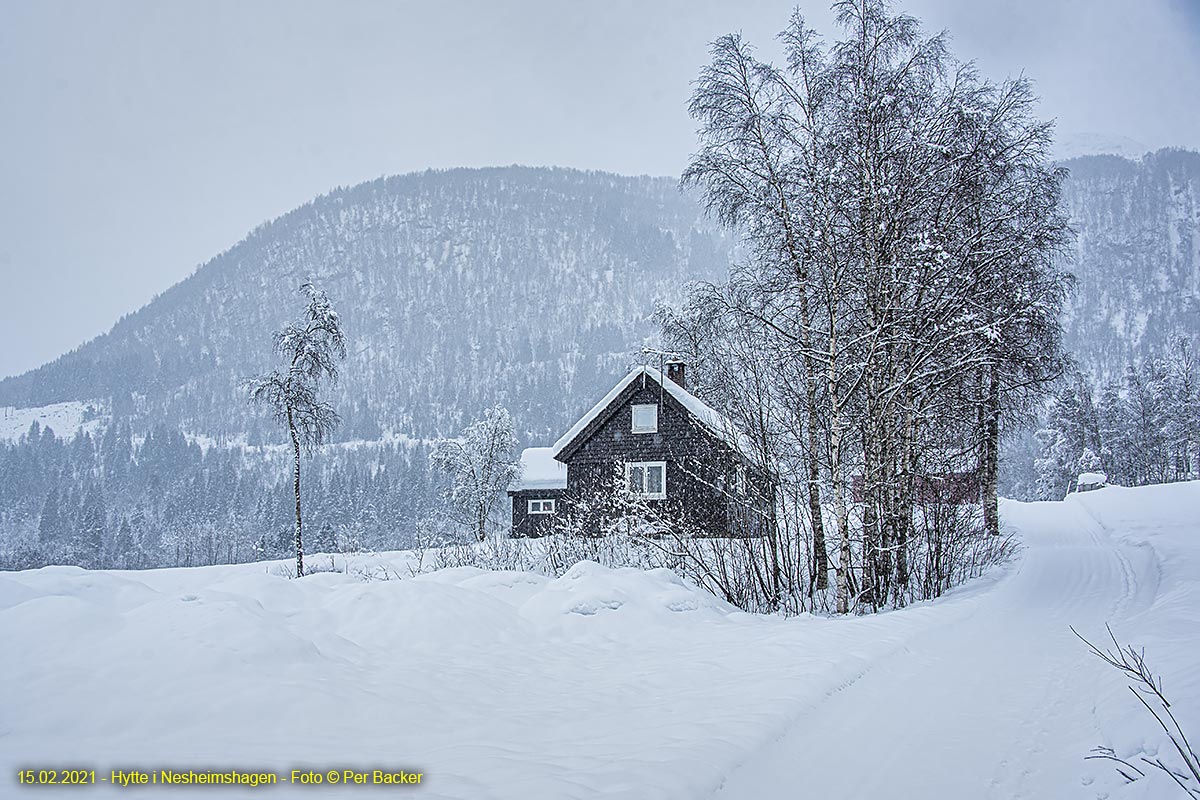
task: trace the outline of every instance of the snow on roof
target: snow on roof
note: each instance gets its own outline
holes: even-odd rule
[[[1107,485],[1107,474],[1098,472],[1088,472],[1078,475],[1077,486],[1092,485]]]
[[[647,366],[641,366],[633,369],[581,418],[550,448],[556,456],[582,433],[587,426],[604,412],[613,401],[635,380],[644,375],[657,382],[707,428],[720,439],[724,441],[748,459],[757,460],[755,447],[747,437],[740,433],[732,421],[674,382],[667,378],[657,369]]]
[[[516,491],[526,489],[565,489],[567,484],[567,465],[554,459],[555,449],[550,447],[533,447],[523,450],[520,457],[521,475],[509,485],[510,490]]]

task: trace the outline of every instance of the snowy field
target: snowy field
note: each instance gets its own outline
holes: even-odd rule
[[[9,406],[0,406],[0,441],[15,441],[28,432],[32,423],[36,421],[42,428],[51,427],[59,438],[71,440],[81,429],[94,434],[103,423],[103,419],[96,417],[88,419],[88,409],[102,409],[104,404],[99,401],[89,402],[70,401],[44,406],[20,408]]]
[[[1023,541],[1017,562],[938,601],[876,616],[848,619],[762,617],[740,613],[666,572],[614,571],[583,562],[557,581],[531,574],[452,569],[412,579],[364,582],[334,572],[288,581],[275,564],[127,572],[53,568],[0,575],[0,784],[3,796],[122,796],[108,784],[57,792],[16,787],[18,768],[253,770],[288,775],[293,768],[422,771],[420,787],[294,787],[186,791],[185,795],[367,797],[398,792],[429,798],[953,798],[1143,798],[1175,796],[1179,789],[1154,774],[1127,787],[1107,763],[1082,759],[1097,744],[1127,757],[1167,751],[1166,742],[1116,674],[1089,654],[1067,626],[1100,640],[1107,621],[1121,638],[1146,647],[1182,722],[1200,739],[1200,482],[1138,489],[1109,488],[1056,503],[1004,504],[1004,521]],[[178,796],[180,790],[151,786],[127,793],[146,798]]]

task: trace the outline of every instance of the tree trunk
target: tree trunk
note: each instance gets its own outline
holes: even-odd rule
[[[875,422],[869,400],[861,425],[862,453],[862,466],[860,492],[862,496],[855,496],[854,501],[862,503],[862,599],[877,610],[881,585],[880,559],[882,544],[882,529],[887,519],[881,519],[880,509],[886,510],[884,500],[884,484],[876,436],[877,429],[872,428]]]
[[[901,455],[903,465],[899,478],[900,498],[896,550],[896,574],[898,587],[902,590],[907,589],[909,581],[908,546],[913,527],[915,476],[917,465],[917,453],[915,439],[915,423],[913,410],[913,394],[910,387],[905,393],[904,432]]]
[[[862,485],[863,501],[862,516],[863,559],[863,598],[877,610],[880,603],[879,596],[881,577],[879,570],[878,558],[881,539],[881,530],[878,501],[879,490],[873,485],[874,475],[868,468],[864,473]]]
[[[837,400],[835,395],[832,409],[830,450],[835,512],[840,543],[839,561],[836,572],[836,597],[837,613],[843,614],[849,613],[851,554],[848,502],[843,472],[841,447],[842,443],[840,412],[836,404]]]
[[[300,453],[300,440],[294,422],[292,410],[289,406],[287,410],[287,421],[293,446],[294,460],[293,481],[295,505],[295,540],[296,562],[296,577],[302,577],[304,573],[303,558],[304,554],[302,533]]]
[[[814,383],[810,381],[808,389],[807,407],[808,417],[808,503],[813,535],[813,569],[815,581],[815,588],[819,591],[828,588],[828,571],[829,567],[820,493],[820,457],[818,447],[818,435],[816,417],[817,410],[816,389]]]
[[[985,418],[985,434],[983,468],[981,477],[982,481],[984,521],[987,534],[999,536],[1000,532],[998,518],[998,466],[1000,406],[999,383],[996,367],[994,365],[989,368]]]

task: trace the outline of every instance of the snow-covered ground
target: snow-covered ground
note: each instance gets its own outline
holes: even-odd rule
[[[1200,482],[1131,489],[1113,487],[1069,497],[1064,503],[1005,503],[1004,522],[1019,533],[1025,549],[1015,568],[989,591],[945,603],[937,626],[909,638],[902,649],[875,663],[846,690],[807,709],[785,736],[755,754],[731,775],[719,798],[765,798],[799,774],[817,797],[1039,798],[1172,797],[1180,789],[1138,760],[1142,754],[1170,756],[1168,742],[1113,669],[1091,656],[1069,627],[1100,645],[1109,644],[1106,623],[1122,641],[1146,647],[1148,662],[1160,672],[1181,721],[1190,720],[1193,736],[1200,735],[1200,570]],[[1109,762],[1080,760],[1099,744],[1155,774],[1126,787]]]
[[[1181,719],[1200,735],[1200,525],[1200,482],[1132,490],[1110,487],[1055,503],[1003,505],[1005,524],[1019,531],[1025,548],[1016,564],[933,603],[856,619],[778,618],[742,614],[664,571],[611,570],[583,562],[560,579],[455,568],[412,579],[365,582],[334,572],[288,581],[273,564],[111,573],[57,567],[0,576],[0,778],[7,794],[52,795],[15,786],[17,768],[248,769],[289,774],[292,768],[416,770],[423,783],[402,791],[430,798],[698,798],[707,797],[1140,798],[1170,796],[1172,787],[1154,776],[1127,787],[1106,763],[1081,760],[1095,744],[1131,758],[1165,743],[1116,674],[1089,655],[1067,626],[1098,639],[1109,621],[1118,635],[1147,648]],[[320,797],[366,797],[388,788],[325,786]],[[269,790],[274,797],[315,791],[286,784]],[[178,794],[152,785],[135,793],[146,798]],[[119,794],[103,783],[84,792],[99,797]]]
[[[28,432],[33,422],[37,421],[41,427],[51,427],[59,438],[68,439],[72,438],[82,429],[92,434],[104,423],[100,417],[94,415],[89,419],[89,408],[94,411],[103,409],[103,403],[97,401],[88,403],[76,401],[69,401],[45,406],[20,408],[5,406],[0,407],[0,440],[15,441]]]

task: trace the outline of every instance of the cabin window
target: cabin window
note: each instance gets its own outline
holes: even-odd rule
[[[734,477],[734,485],[737,496],[746,496],[746,469],[744,465],[739,463],[735,466]]]
[[[644,499],[666,499],[666,462],[658,462],[631,462],[626,464],[627,485],[631,494]]]
[[[530,499],[528,502],[528,514],[551,514],[555,513],[555,499]]]
[[[632,405],[632,433],[656,433],[658,428],[657,424],[658,420],[658,406],[654,404]]]

